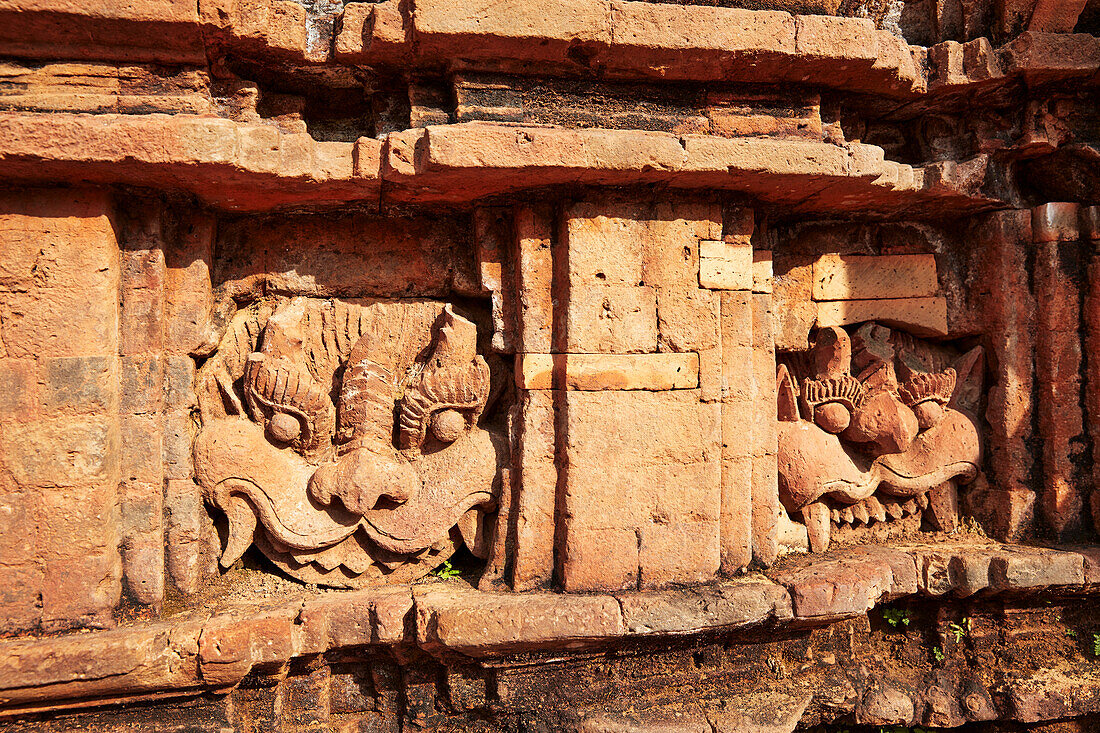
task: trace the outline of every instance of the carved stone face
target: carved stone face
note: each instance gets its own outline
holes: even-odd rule
[[[902,361],[907,378],[899,382],[895,362],[861,349],[863,367],[858,376],[852,376],[852,338],[839,327],[818,330],[815,346],[806,359],[812,371],[799,385],[784,364],[778,373],[780,499],[787,511],[805,521],[812,550],[819,551],[828,546],[832,522],[882,521],[912,513],[929,504],[925,494],[944,483],[973,479],[980,464],[980,442],[975,421],[950,405],[956,388],[956,371],[950,367],[935,373],[917,371]],[[889,330],[876,327],[878,337]]]
[[[229,517],[229,540],[221,562],[231,565],[252,542],[285,571],[310,582],[346,586],[412,579],[442,561],[456,547],[457,525],[465,513],[490,504],[498,469],[498,442],[477,424],[490,396],[489,364],[477,353],[477,327],[445,306],[421,301],[361,305],[296,297],[280,303],[268,314],[258,309],[239,318],[202,374],[209,387],[203,410],[203,428],[196,441],[196,472],[209,500]]]

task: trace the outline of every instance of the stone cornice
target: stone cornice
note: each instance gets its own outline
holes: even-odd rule
[[[1055,549],[1003,544],[976,538],[885,547],[862,546],[835,550],[824,556],[794,556],[768,571],[768,576],[753,575],[689,589],[592,594],[510,593],[477,590],[460,581],[430,581],[409,586],[301,595],[275,603],[249,602],[161,621],[51,638],[26,638],[0,642],[0,717],[84,706],[197,694],[234,687],[252,671],[275,670],[295,658],[335,651],[385,647],[400,657],[419,651],[444,659],[511,664],[544,654],[565,655],[653,636],[685,636],[734,631],[764,624],[793,628],[821,625],[866,614],[877,605],[907,597],[967,597],[1055,590],[1061,593],[1093,593],[1100,584],[1100,549]]]
[[[827,211],[841,201],[870,215],[957,215],[998,207],[1002,203],[980,193],[989,161],[983,156],[959,163],[949,161],[916,167],[884,160],[882,148],[857,143],[838,145],[814,141],[724,137],[621,130],[580,129],[476,123],[419,128],[350,143],[314,141],[307,133],[287,134],[270,125],[237,123],[220,118],[185,115],[115,115],[0,113],[0,173],[10,180],[41,182],[56,180],[143,186],[190,192],[211,207],[236,211],[261,211],[298,206],[356,204],[374,207],[407,203],[467,204],[482,198],[557,185],[659,185],[740,192],[800,212]]]

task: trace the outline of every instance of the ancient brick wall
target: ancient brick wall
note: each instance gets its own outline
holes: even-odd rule
[[[1100,176],[1100,9],[1093,0],[655,2],[630,0],[296,2],[280,0],[63,4],[14,0],[0,9],[0,730],[406,731],[410,730],[779,731],[921,726],[973,730],[1092,730],[1098,723],[1100,468]]]

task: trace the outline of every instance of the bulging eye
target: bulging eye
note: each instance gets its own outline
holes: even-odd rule
[[[268,432],[272,439],[278,442],[287,443],[294,441],[301,435],[301,425],[298,419],[286,412],[276,412],[268,422],[267,426]]]
[[[836,434],[844,431],[851,424],[851,410],[840,402],[830,402],[814,407],[814,422],[821,428],[830,433]]]
[[[453,443],[462,435],[466,427],[466,420],[462,413],[453,409],[445,409],[434,412],[431,418],[430,429],[435,438],[444,443]]]

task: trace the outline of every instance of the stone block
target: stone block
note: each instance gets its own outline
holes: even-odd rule
[[[164,348],[165,338],[165,306],[163,293],[158,290],[134,289],[124,289],[121,301],[120,347],[122,355],[129,355],[159,351]]]
[[[721,629],[734,629],[759,624],[769,620],[784,620],[792,617],[791,599],[783,587],[769,580],[757,578],[745,578],[696,589],[671,590],[660,592],[633,592],[616,594],[622,608],[624,624],[628,634],[689,634]]]
[[[121,562],[117,551],[101,554],[89,553],[67,558],[47,561],[41,588],[42,616],[41,627],[47,631],[60,631],[75,628],[108,628],[116,625],[111,613],[121,597]]]
[[[120,467],[121,478],[125,481],[138,481],[154,483],[159,486],[163,479],[163,466],[162,462],[163,450],[162,432],[159,415],[121,415],[119,419],[121,456]]]
[[[753,256],[752,269],[753,283],[752,288],[753,292],[768,294],[773,292],[773,253],[769,250],[753,250]]]
[[[120,362],[120,371],[119,408],[120,412],[134,414],[145,414],[156,413],[161,410],[164,397],[164,362],[159,354],[140,354],[140,355],[121,357]]]
[[[517,376],[517,387],[530,390],[547,390],[555,387],[555,381],[563,382],[556,387],[573,390],[650,390],[693,389],[699,387],[699,355],[692,353],[660,353],[656,354],[525,354],[516,357],[520,366]]]
[[[633,589],[638,588],[639,572],[639,543],[637,530],[630,528],[611,528],[591,529],[575,526],[567,520],[564,545],[561,559],[561,581],[563,590],[570,592]]]
[[[196,401],[194,386],[195,373],[196,369],[194,360],[189,356],[182,354],[166,354],[163,358],[164,383],[163,390],[164,408],[169,411],[187,409],[193,406]]]
[[[564,351],[571,353],[626,353],[653,352],[657,350],[656,292],[653,288],[632,286],[592,286],[570,290],[564,327]]]
[[[85,412],[99,412],[114,409],[119,395],[116,383],[116,359],[108,356],[84,356],[44,358],[39,360],[39,381],[41,385],[41,406],[44,411]]]
[[[687,584],[708,582],[720,568],[720,523],[716,520],[690,521],[653,522],[641,528],[638,552],[639,572],[639,587],[643,589],[666,587],[671,584]],[[711,499],[714,505],[718,505],[718,497],[714,495]]]
[[[938,290],[937,270],[934,254],[912,254],[869,256],[828,254],[818,258],[813,265],[813,299],[821,301],[842,300],[917,298],[934,296]]]
[[[751,244],[743,243],[729,243],[721,241],[700,241],[699,282],[700,287],[717,290],[752,290],[753,282],[753,257]]]
[[[9,357],[43,357],[105,355],[117,353],[119,320],[117,294],[113,291],[77,290],[51,288],[29,293],[13,293],[4,298],[4,343]]]
[[[550,353],[553,349],[552,336],[554,324],[553,277],[553,254],[551,249],[552,219],[549,209],[530,206],[519,206],[515,211],[514,223],[516,242],[514,255],[517,299],[519,303],[518,324],[520,350],[530,353]]]
[[[428,647],[442,648],[473,656],[485,656],[503,652],[535,649],[549,645],[560,647],[563,643],[575,647],[580,642],[620,637],[624,632],[619,604],[611,596],[573,596],[558,594],[500,594],[456,590],[455,585],[430,585],[415,594],[417,640]]]
[[[65,416],[47,418],[31,423],[13,423],[0,433],[0,453],[16,482],[28,487],[73,486],[108,481],[117,481],[118,459],[118,429],[104,418]]]
[[[594,284],[609,285],[638,285],[643,280],[643,246],[651,234],[641,206],[587,201],[574,204],[565,211],[565,223],[568,251],[568,276],[571,287],[583,287]]]
[[[868,560],[848,558],[834,561],[816,559],[803,567],[785,570],[772,575],[773,580],[786,587],[791,596],[795,617],[802,619],[817,618],[827,619],[862,615],[875,606],[879,599],[890,592],[893,584],[893,574],[889,564]]]
[[[10,420],[24,421],[34,419],[37,413],[39,385],[37,379],[37,362],[31,358],[24,359],[0,359],[0,413],[6,422]]]
[[[719,346],[720,297],[708,290],[697,288],[657,287],[658,344],[661,351],[677,352],[709,350]]]
[[[871,321],[908,330],[915,335],[929,337],[940,337],[948,335],[946,298],[941,297],[923,297],[879,300],[857,300],[822,302],[817,303],[817,327],[851,325]]]
[[[46,559],[66,558],[85,554],[109,553],[114,551],[118,543],[119,510],[116,485],[82,485],[78,487],[42,489],[36,492],[35,517],[38,552]]]

